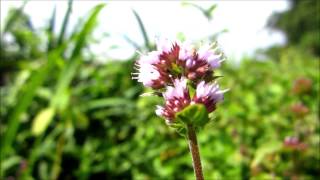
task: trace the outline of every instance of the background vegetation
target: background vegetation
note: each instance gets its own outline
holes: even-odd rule
[[[194,179],[191,160],[185,139],[167,127],[162,119],[156,117],[154,105],[161,103],[160,99],[153,97],[138,97],[146,90],[131,78],[133,64],[137,57],[133,57],[125,61],[110,60],[105,63],[95,61],[95,55],[91,54],[89,45],[97,41],[91,36],[97,24],[96,19],[104,5],[97,5],[85,19],[81,19],[70,35],[66,34],[72,3],[71,0],[61,29],[55,34],[55,9],[46,29],[35,29],[28,15],[24,13],[23,8],[11,10],[5,23],[1,25],[1,126],[0,130],[1,138],[1,179],[164,179]],[[284,31],[288,38],[288,44],[283,47],[276,47],[263,51],[266,60],[260,60],[256,57],[244,57],[240,64],[225,63],[218,73],[224,76],[220,82],[223,88],[231,89],[226,95],[225,100],[213,114],[211,123],[199,133],[199,141],[204,170],[204,174],[207,179],[318,179],[320,175],[320,163],[319,146],[320,138],[319,115],[319,3],[315,1],[293,1],[293,6],[289,11],[273,16],[271,26]],[[145,46],[139,48],[143,50],[154,48],[153,42],[149,41],[143,22],[136,11],[134,13],[145,40]],[[210,19],[215,5],[207,9],[199,9]],[[11,42],[5,37],[11,37]],[[209,39],[216,37],[212,35]]]

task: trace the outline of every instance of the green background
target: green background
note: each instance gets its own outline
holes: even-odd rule
[[[132,79],[133,65],[138,56],[133,57],[125,61],[109,60],[105,63],[96,62],[94,56],[87,49],[88,44],[97,43],[92,34],[98,23],[96,19],[104,5],[98,5],[75,27],[68,27],[70,11],[66,12],[62,27],[55,34],[55,10],[46,29],[33,29],[30,17],[23,12],[23,8],[10,10],[5,23],[1,24],[1,119],[1,179],[147,179],[193,179],[194,176],[186,139],[167,126],[164,120],[155,115],[155,105],[163,103],[159,97],[141,97],[140,94],[150,91]],[[258,50],[255,56],[243,57],[239,64],[234,64],[228,59],[216,73],[224,76],[218,80],[223,89],[231,88],[225,95],[225,99],[211,115],[209,124],[198,132],[198,140],[205,179],[316,179],[320,177],[319,137],[320,133],[319,122],[319,1],[292,1],[292,7],[287,12],[275,14],[270,20],[269,27],[283,31],[288,36],[288,45]],[[146,44],[138,48],[146,51],[154,49],[154,42],[147,37],[147,30],[139,16],[138,11],[134,13]],[[215,5],[200,10],[210,20],[214,14]],[[285,142],[286,137],[296,137],[300,140],[294,145],[289,146]],[[14,38],[13,42],[6,42],[3,37],[9,34]],[[64,32],[67,27],[74,29],[69,35]],[[217,38],[214,34],[206,39],[210,42]],[[37,35],[40,31],[46,34],[44,38]],[[193,7],[197,8],[196,4],[188,3]],[[183,34],[179,34],[179,38],[184,39]],[[262,55],[266,60],[260,60]]]

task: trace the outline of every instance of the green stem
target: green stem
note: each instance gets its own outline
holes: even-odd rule
[[[196,178],[196,180],[204,180],[203,174],[202,171],[201,161],[199,151],[199,146],[198,148],[196,133],[194,128],[192,125],[188,125],[187,129],[188,135],[188,137],[189,149],[192,156],[192,159],[194,171]]]

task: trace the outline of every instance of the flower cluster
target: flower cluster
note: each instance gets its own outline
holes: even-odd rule
[[[197,49],[187,43],[176,42],[172,42],[168,40],[162,40],[157,43],[157,50],[141,56],[140,58],[135,64],[137,72],[133,74],[133,79],[136,79],[146,87],[150,87],[158,91],[165,90],[162,94],[165,100],[165,106],[157,106],[156,114],[165,118],[168,122],[172,122],[175,118],[175,114],[191,104],[204,104],[208,112],[214,111],[216,107],[216,103],[222,100],[224,91],[220,91],[218,83],[214,82],[214,70],[219,67],[224,59],[223,54],[216,49],[216,44],[206,45]],[[196,92],[191,94],[193,88]]]
[[[290,149],[297,150],[305,150],[307,148],[307,144],[304,143],[300,141],[297,137],[291,136],[287,136],[284,140],[283,145],[284,143],[284,146]]]

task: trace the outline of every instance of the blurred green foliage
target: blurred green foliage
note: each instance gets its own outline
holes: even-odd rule
[[[13,9],[8,16],[10,23],[6,24],[1,35],[1,129],[1,178],[30,179],[184,179],[193,179],[194,177],[186,140],[165,124],[164,120],[156,116],[154,112],[156,104],[162,103],[159,97],[139,97],[145,90],[141,85],[131,79],[132,66],[137,57],[124,61],[110,60],[105,63],[96,62],[94,56],[85,56],[86,49],[93,39],[91,33],[95,28],[98,15],[104,5],[97,5],[86,18],[80,21],[71,34],[65,34],[71,9],[71,0],[65,16],[64,24],[58,34],[52,33],[55,26],[55,9],[43,36],[38,36],[43,30],[34,29],[27,15],[23,13],[23,9]],[[224,100],[210,117],[211,122],[197,135],[206,179],[316,179],[320,177],[319,152],[320,133],[319,120],[319,63],[318,58],[296,47],[289,47],[282,51],[277,60],[258,61],[254,58],[245,58],[237,65],[226,62],[217,74],[225,76],[220,81],[222,88],[230,88]],[[138,13],[134,12],[145,40],[145,49],[154,47],[149,41],[146,30]],[[285,140],[289,137],[296,137],[299,141],[291,143]],[[13,40],[8,43],[3,36],[11,36]]]

